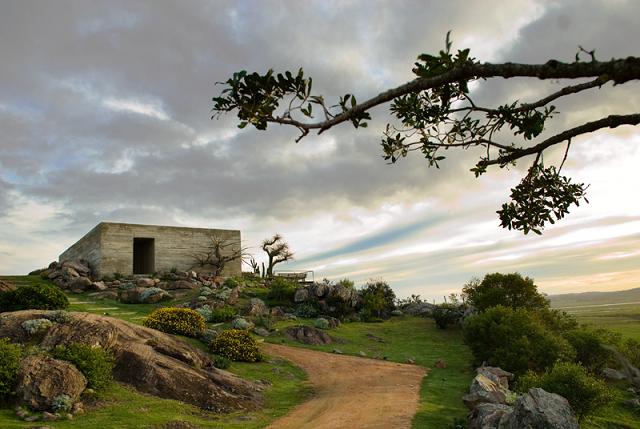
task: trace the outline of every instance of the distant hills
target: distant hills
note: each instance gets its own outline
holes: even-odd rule
[[[551,302],[551,306],[556,308],[561,307],[571,307],[593,305],[602,305],[624,303],[640,302],[640,287],[626,290],[606,292],[593,292],[575,293],[552,295],[547,296]]]

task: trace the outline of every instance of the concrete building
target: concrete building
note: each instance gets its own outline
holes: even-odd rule
[[[240,248],[241,237],[240,230],[230,230],[177,227],[102,222],[59,256],[59,260],[83,259],[89,262],[96,277],[111,276],[117,272],[123,275],[142,274],[149,274],[162,271],[168,271],[174,268],[183,271],[191,270],[207,272],[212,271],[212,267],[198,267],[194,255],[200,255],[210,247],[212,236],[235,244],[224,250],[229,252],[232,247]],[[223,274],[225,276],[239,275],[241,271],[241,260],[237,259],[226,264]]]

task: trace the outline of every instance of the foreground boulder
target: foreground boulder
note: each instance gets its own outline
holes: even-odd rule
[[[532,429],[579,429],[579,425],[567,400],[563,397],[554,393],[550,393],[540,388],[531,388],[528,393],[518,398],[516,401],[512,412],[506,415],[500,422],[500,428],[509,429],[519,429],[523,428]]]
[[[64,323],[55,323],[44,335],[39,345],[47,350],[57,345],[77,342],[112,350],[115,359],[114,378],[118,381],[132,386],[142,392],[165,398],[178,400],[218,412],[255,409],[260,405],[262,396],[260,386],[222,370],[216,369],[208,356],[197,348],[173,336],[117,319],[86,313],[69,313],[71,319]],[[25,341],[26,336],[21,324],[27,320],[54,317],[55,311],[27,310],[2,314],[0,321],[0,337],[7,337],[16,342]]]
[[[73,403],[77,402],[87,383],[86,378],[72,364],[43,355],[31,355],[22,360],[18,375],[18,385],[16,393],[20,401],[35,411],[44,411],[51,410],[55,399],[63,395],[67,395]]]
[[[286,328],[285,333],[288,337],[302,343],[315,345],[322,344],[329,344],[333,343],[333,339],[327,334],[321,330],[310,326],[295,326]]]
[[[482,366],[477,369],[477,374],[470,387],[469,393],[463,397],[463,401],[470,410],[468,418],[468,429],[580,429],[575,416],[567,400],[559,395],[547,392],[539,388],[530,389],[528,393],[518,397],[508,389],[509,380],[513,378],[513,374],[496,367]]]

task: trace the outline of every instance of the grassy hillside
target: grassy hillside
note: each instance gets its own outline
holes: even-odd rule
[[[626,337],[633,338],[640,341],[640,288],[610,292],[594,292],[554,295],[549,296],[552,307],[561,309],[575,316],[579,322],[606,328],[619,333]]]

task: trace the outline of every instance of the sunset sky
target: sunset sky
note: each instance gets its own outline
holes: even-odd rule
[[[234,115],[211,121],[211,100],[222,88],[213,84],[227,79],[235,71],[297,70],[301,66],[314,80],[314,90],[332,100],[346,93],[355,93],[359,101],[413,78],[411,69],[418,54],[443,49],[446,32],[451,29],[455,49],[468,48],[479,61],[541,63],[551,59],[573,61],[579,45],[596,51],[597,59],[640,55],[640,2],[636,1],[324,1],[0,1],[0,274],[21,274],[46,265],[100,221],[241,229],[243,240],[260,260],[259,241],[279,231],[296,251],[296,262],[277,268],[314,270],[316,279],[348,277],[360,282],[370,278],[385,278],[401,297],[416,294],[437,300],[484,273],[517,271],[532,278],[547,293],[626,289],[640,286],[640,129],[626,126],[574,139],[564,173],[589,185],[587,203],[539,236],[500,229],[496,213],[525,169],[495,170],[477,180],[470,171],[477,153],[451,153],[440,169],[428,169],[418,154],[388,166],[381,156],[380,136],[389,118],[388,106],[375,108],[369,129],[356,130],[347,123],[296,144],[297,130],[271,126],[267,132],[238,128]],[[560,114],[541,137],[610,114],[640,113],[640,83],[634,82],[613,88],[611,84],[557,103]],[[568,83],[521,80],[484,82],[474,87],[474,96],[493,106],[517,100],[533,101]]]

